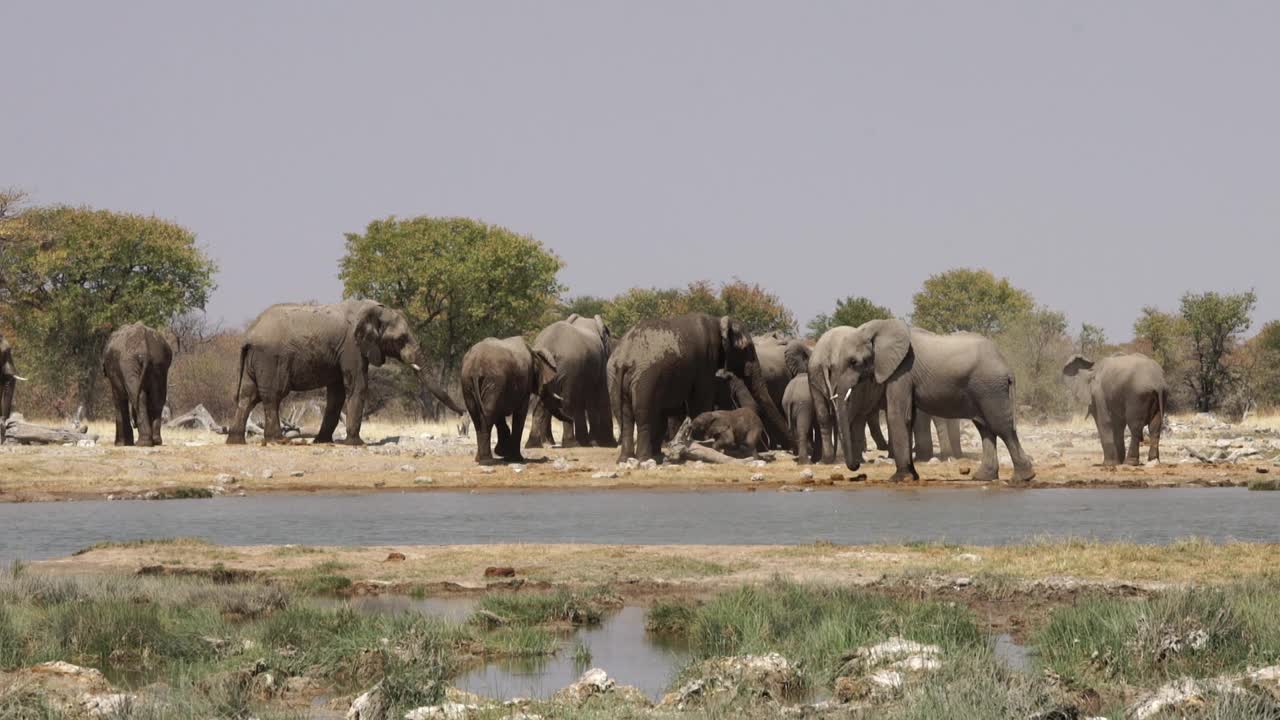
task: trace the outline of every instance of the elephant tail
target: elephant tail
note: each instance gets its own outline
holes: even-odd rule
[[[237,389],[235,397],[237,403],[239,403],[240,396],[242,388],[247,356],[251,346],[247,343],[243,343],[240,350],[239,367],[237,379]]]
[[[611,414],[621,426],[623,409],[622,397],[623,393],[623,383],[625,382],[626,370],[621,363],[609,363],[607,371],[607,383]]]

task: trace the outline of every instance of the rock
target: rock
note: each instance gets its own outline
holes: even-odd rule
[[[619,474],[615,471],[602,471],[591,474],[591,479],[615,479],[619,477]]]
[[[765,480],[765,475],[761,473],[755,473],[751,475],[750,480],[754,482],[761,482]]]
[[[970,586],[973,582],[972,578],[965,576],[954,578],[953,585],[958,588],[962,588]]]
[[[261,475],[262,479],[267,480],[274,478],[274,472],[272,468],[267,468],[262,471]]]
[[[405,720],[465,720],[470,712],[479,710],[479,706],[454,702],[446,702],[439,705],[420,707],[410,711],[404,715]]]
[[[391,552],[387,557],[384,562],[402,562],[406,560],[406,556],[402,553],[398,552]]]
[[[562,472],[570,469],[570,464],[564,457],[557,457],[552,464],[552,469]]]
[[[640,467],[640,462],[636,458],[632,457],[618,463],[618,467],[624,469],[635,469]]]
[[[514,577],[516,573],[515,569],[511,567],[487,567],[484,571],[484,577],[488,578],[499,577]]]
[[[581,705],[593,696],[606,693],[612,690],[616,684],[603,669],[594,668],[583,673],[577,681],[556,692],[552,697],[552,701],[577,706]]]
[[[414,485],[429,485],[434,483],[433,478],[424,476],[419,476],[414,479]]]
[[[931,672],[941,668],[941,648],[935,645],[927,645],[907,640],[900,637],[893,637],[881,643],[859,648],[842,658],[845,662],[837,673],[836,698],[841,702],[860,700],[881,701],[895,696],[902,688],[910,675]]]
[[[657,461],[651,458],[640,463],[639,466],[640,469],[649,470],[653,470],[657,468]]]
[[[962,553],[957,555],[955,559],[967,562],[980,562],[982,558],[978,555],[973,553]]]
[[[970,474],[971,468],[967,466],[962,466],[959,470],[960,474],[966,476]]]
[[[477,470],[482,474],[492,474],[496,472],[495,468],[491,466],[482,466]]]
[[[110,693],[106,694],[86,697],[81,701],[81,708],[89,717],[106,717],[110,718],[125,716],[137,699],[135,695],[120,693]]]
[[[47,704],[61,715],[98,717],[113,716],[128,710],[135,698],[131,695],[114,693],[102,673],[96,669],[84,667],[61,661],[52,661],[6,673],[0,673],[0,696],[5,690],[21,688],[30,690],[39,695]]]
[[[712,696],[724,694],[731,696],[747,694],[757,697],[781,700],[802,687],[802,680],[795,666],[784,657],[775,653],[764,655],[752,655],[714,658],[699,663],[692,673],[696,678],[663,698],[660,707],[681,710],[699,705]]]
[[[216,476],[214,482],[218,485],[236,484],[239,481],[232,475],[223,473]]]
[[[155,490],[149,490],[144,494],[143,498],[147,500],[156,500],[161,498],[160,493]]]
[[[381,688],[380,683],[354,699],[345,716],[345,720],[384,720],[384,715]]]
[[[814,474],[812,470],[808,468],[805,468],[801,471],[800,476],[803,479],[810,479],[814,478]]]
[[[299,478],[304,477],[305,474],[304,471],[298,470],[293,471],[288,475],[292,478]]]
[[[521,464],[512,464],[510,467],[513,473],[519,474],[524,472],[527,468]]]
[[[399,467],[399,472],[409,473],[413,473],[416,471],[416,467],[411,464],[404,464]]]

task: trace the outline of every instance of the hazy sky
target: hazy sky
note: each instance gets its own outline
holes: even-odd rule
[[[26,187],[36,200],[154,213],[191,227],[221,266],[210,314],[237,325],[274,301],[340,298],[336,267],[346,233],[386,215],[464,215],[533,234],[567,261],[560,278],[576,295],[740,277],[772,288],[804,321],[847,294],[865,294],[903,314],[927,275],[960,265],[988,267],[1079,322],[1102,324],[1113,339],[1126,339],[1141,304],[1172,307],[1185,289],[1258,290],[1258,320],[1280,316],[1280,91],[1280,3],[1130,2],[601,2],[19,2],[1,0],[0,184]]]

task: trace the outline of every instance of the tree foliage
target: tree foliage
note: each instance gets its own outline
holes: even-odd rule
[[[806,325],[811,337],[817,338],[833,327],[844,326],[856,327],[870,320],[893,318],[892,311],[863,296],[850,296],[838,301],[832,314],[819,314]]]
[[[437,371],[446,376],[459,369],[462,357],[473,344],[486,337],[506,337],[527,333],[546,317],[562,289],[556,278],[563,262],[533,237],[467,218],[419,217],[403,219],[392,217],[371,222],[363,233],[346,234],[346,253],[339,263],[345,296],[374,299],[404,312]]]
[[[1164,369],[1167,376],[1178,371],[1183,361],[1183,351],[1187,333],[1185,322],[1181,317],[1175,314],[1164,312],[1153,306],[1145,306],[1141,309],[1139,318],[1135,321],[1133,329],[1135,340],[1144,344],[1152,356]]]
[[[1081,328],[1076,340],[1075,351],[1084,357],[1096,360],[1107,344],[1107,337],[1104,329],[1098,326],[1087,323],[1082,323]]]
[[[1215,409],[1226,394],[1237,377],[1226,361],[1239,342],[1239,336],[1248,329],[1251,323],[1251,314],[1256,302],[1256,293],[1249,291],[1244,293],[1224,294],[1213,292],[1183,294],[1181,301],[1181,314],[1186,330],[1192,367],[1187,377],[1190,388],[1195,395],[1197,409],[1203,412]]]
[[[1018,404],[1028,405],[1044,415],[1063,415],[1070,409],[1070,397],[1067,386],[1062,379],[1061,370],[1074,349],[1072,340],[1067,333],[1067,321],[1063,313],[1041,306],[1004,320],[1005,327],[994,340],[1015,374]]]
[[[789,333],[796,331],[794,316],[778,297],[758,285],[737,279],[716,289],[709,281],[700,281],[689,284],[686,288],[633,288],[609,300],[603,313],[607,323],[615,335],[620,336],[642,320],[672,317],[694,312],[703,312],[715,315],[730,315],[739,320],[752,334],[763,334],[775,331]]]
[[[26,355],[42,359],[29,365],[40,380],[66,387],[70,376],[80,400],[92,414],[106,339],[117,327],[135,321],[162,328],[180,314],[204,306],[212,290],[215,265],[196,244],[194,234],[177,224],[149,216],[61,206],[31,208],[0,220],[0,312],[8,317]]]
[[[1035,304],[1030,294],[1011,285],[1007,279],[997,277],[987,270],[959,268],[930,276],[924,283],[922,290],[914,295],[913,323],[923,328],[940,333],[967,331],[993,336],[1004,330],[1009,320],[1032,310]]]

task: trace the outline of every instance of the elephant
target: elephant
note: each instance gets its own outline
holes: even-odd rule
[[[601,447],[615,447],[612,413],[609,402],[606,366],[615,341],[600,315],[587,318],[574,313],[565,320],[555,322],[540,332],[533,344],[534,348],[545,350],[555,362],[558,375],[556,384],[564,398],[562,412],[573,421],[563,424],[562,446],[593,445]],[[551,415],[538,400],[532,406],[532,426],[526,448],[541,447],[553,441],[551,433]]]
[[[166,404],[168,374],[173,355],[172,347],[158,331],[140,323],[133,323],[119,328],[109,337],[104,354],[103,369],[114,399],[116,420],[115,446],[135,446],[134,427],[138,430],[137,447],[162,446],[162,416]]]
[[[5,422],[12,413],[14,396],[17,382],[27,379],[17,374],[16,366],[13,360],[12,348],[2,335],[0,337],[0,442],[4,442]]]
[[[759,449],[768,441],[763,424],[757,414],[751,408],[744,407],[732,410],[719,410],[703,412],[695,417],[691,422],[691,436],[695,439],[714,439],[713,447],[724,454],[735,449],[750,453],[753,458],[759,458]]]
[[[1089,395],[1089,413],[1094,417],[1104,454],[1104,465],[1114,466],[1122,462],[1120,451],[1124,448],[1124,431],[1127,425],[1130,432],[1130,442],[1123,462],[1133,465],[1140,464],[1140,446],[1144,427],[1148,427],[1150,435],[1148,461],[1159,461],[1159,443],[1168,396],[1168,389],[1163,370],[1157,362],[1139,353],[1111,355],[1095,363],[1079,355],[1073,356],[1064,366],[1063,375],[1083,379]]]
[[[718,317],[703,313],[692,313],[674,318],[641,321],[625,334],[609,362],[609,385],[612,408],[621,428],[620,459],[658,460],[668,418],[683,414],[693,417],[713,408],[716,389],[716,371],[724,368],[743,378],[763,413],[763,419],[772,436],[786,438],[786,423],[770,395],[761,372],[753,341],[741,323],[727,316]]]
[[[251,412],[260,401],[264,407],[264,443],[283,441],[279,418],[280,404],[289,392],[327,389],[324,417],[314,443],[331,443],[343,411],[346,416],[346,445],[364,445],[360,435],[368,386],[368,366],[380,367],[390,357],[413,369],[421,383],[448,408],[462,415],[463,410],[428,374],[420,364],[425,356],[402,313],[372,300],[352,300],[330,305],[278,304],[266,309],[250,326],[241,347],[236,416],[228,435],[227,444],[245,444],[245,429]]]
[[[497,429],[497,455],[508,462],[524,461],[519,448],[531,396],[536,395],[550,414],[565,423],[572,420],[562,412],[563,398],[556,384],[565,378],[560,376],[554,359],[546,349],[532,347],[521,336],[503,339],[487,338],[474,345],[463,357],[461,376],[464,402],[474,425],[477,444],[476,462],[488,465],[495,460],[491,443],[491,430]],[[512,417],[511,428],[506,425],[506,416]]]
[[[815,403],[825,440],[831,437],[834,425],[839,425],[847,467],[855,471],[860,465],[862,439],[851,437],[852,422],[875,411],[883,400],[887,410],[890,449],[896,468],[891,481],[918,480],[911,451],[913,425],[917,411],[941,418],[973,419],[983,440],[983,455],[974,479],[990,481],[998,478],[996,439],[1004,441],[1014,465],[1013,480],[1028,483],[1035,475],[1031,458],[1024,452],[1016,432],[1014,375],[991,339],[972,333],[935,334],[894,320],[873,320],[855,328],[842,326],[828,330],[816,344],[810,361],[809,380],[814,397],[832,398],[833,404]],[[830,457],[824,442],[824,461]]]
[[[785,361],[790,379],[784,393],[783,407],[796,449],[796,461],[802,465],[822,459],[823,441],[813,402],[813,396],[808,387],[808,366],[812,351],[812,341],[795,340],[789,343],[785,351]],[[879,450],[888,450],[888,444],[880,428],[878,412],[868,415],[863,423]],[[865,432],[855,431],[865,445]]]

